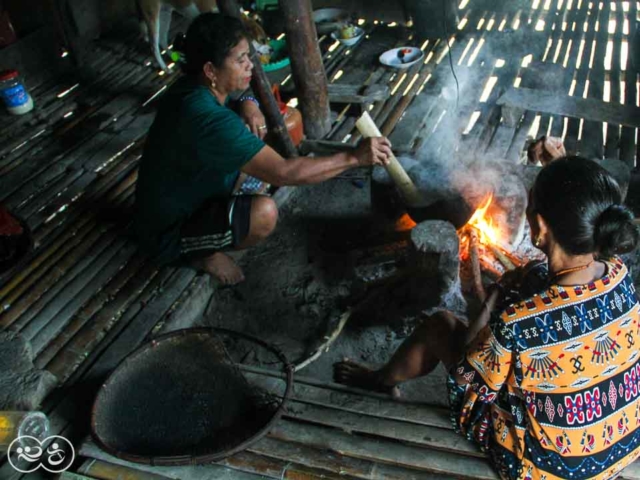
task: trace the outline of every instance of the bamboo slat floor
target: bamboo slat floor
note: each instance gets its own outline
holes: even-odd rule
[[[17,118],[0,117],[0,200],[27,221],[34,233],[36,247],[20,270],[0,278],[0,328],[21,331],[33,343],[37,366],[55,374],[61,384],[47,398],[42,408],[52,419],[52,432],[79,442],[86,436],[88,411],[96,386],[133,349],[148,338],[178,326],[189,326],[189,314],[210,292],[209,279],[187,269],[154,268],[126,237],[141,150],[159,98],[178,74],[160,75],[150,62],[146,47],[135,40],[137,32],[119,33],[98,40],[83,75],[71,72],[36,86],[31,91],[38,106],[35,113]],[[440,137],[458,136],[460,151],[518,162],[527,135],[551,133],[564,137],[568,150],[604,154],[633,166],[638,155],[637,128],[608,125],[605,135],[602,123],[526,111],[515,125],[506,125],[496,101],[511,86],[525,86],[530,64],[563,67],[567,86],[562,93],[637,106],[638,66],[631,62],[630,48],[636,31],[637,2],[598,3],[585,0],[523,0],[512,2],[461,0],[458,11],[460,23],[454,31],[420,44],[405,27],[365,21],[366,38],[349,49],[324,37],[319,41],[330,82],[352,85],[388,85],[392,94],[385,100],[363,105],[333,105],[337,117],[326,140],[354,145],[360,137],[354,126],[361,108],[366,108],[400,153],[443,155]],[[442,411],[428,406],[404,405],[333,385],[319,385],[311,379],[301,379],[290,412],[268,437],[245,452],[215,465],[144,475],[146,468],[121,464],[85,442],[76,473],[95,478],[116,478],[127,473],[136,478],[388,478],[395,479],[495,478],[482,457],[452,432]],[[386,70],[376,60],[386,48],[408,44],[423,47],[425,60],[405,71]],[[21,478],[6,462],[0,466],[0,478]],[[266,382],[279,381],[272,373],[252,372]],[[635,465],[624,478],[639,478]],[[288,77],[282,82],[284,93],[293,85]],[[457,99],[454,72],[461,86]]]
[[[129,472],[133,478],[144,478],[148,474],[175,479],[251,478],[280,479],[309,478],[387,480],[391,479],[438,480],[453,478],[462,479],[498,479],[482,453],[475,446],[453,431],[446,409],[429,405],[398,402],[386,396],[368,393],[335,384],[328,384],[300,376],[296,378],[293,395],[282,420],[278,422],[266,437],[249,447],[247,451],[216,463],[197,467],[157,467],[133,464],[103,452],[88,438],[82,445],[79,453],[84,461],[78,472],[85,474],[106,470],[113,472],[98,478],[115,479],[117,473]],[[247,366],[243,371],[250,381],[261,387],[275,392],[282,391],[283,376],[275,371]],[[623,471],[624,479],[640,479],[640,467],[635,464]]]

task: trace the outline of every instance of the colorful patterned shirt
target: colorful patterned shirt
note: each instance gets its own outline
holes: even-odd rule
[[[602,279],[582,286],[551,286],[528,298],[500,309],[470,347],[463,360],[452,370],[448,380],[452,418],[455,428],[483,448],[503,479],[606,479],[614,477],[640,454],[640,406],[639,305],[632,279],[622,261],[616,258],[607,263],[607,273]]]

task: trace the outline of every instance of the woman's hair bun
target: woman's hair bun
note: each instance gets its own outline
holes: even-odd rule
[[[634,222],[634,217],[630,210],[623,205],[617,204],[613,204],[608,207],[597,217],[594,232],[594,242],[599,256],[605,258],[609,258],[615,255],[627,253],[635,249],[640,238],[640,233]]]

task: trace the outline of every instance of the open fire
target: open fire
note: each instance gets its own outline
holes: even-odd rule
[[[494,280],[500,277],[505,271],[513,269],[523,264],[523,260],[505,248],[505,235],[499,226],[495,224],[493,219],[489,213],[494,208],[493,201],[493,194],[489,194],[476,210],[467,224],[457,231],[460,237],[460,259],[469,263],[471,273],[473,290],[482,301],[485,296],[482,280],[482,273]]]
[[[485,298],[484,285],[497,280],[507,271],[523,265],[530,255],[536,256],[535,252],[530,250],[526,243],[522,243],[525,231],[524,207],[520,203],[521,198],[510,191],[506,192],[486,191],[474,203],[478,206],[464,225],[457,230],[459,242],[460,277],[467,290],[471,292],[481,300]],[[408,232],[413,230],[417,224],[408,213],[404,213],[395,220],[394,228],[395,232]]]

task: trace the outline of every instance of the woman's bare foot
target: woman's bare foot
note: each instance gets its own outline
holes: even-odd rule
[[[197,262],[197,266],[213,276],[217,279],[224,285],[234,285],[244,281],[245,277],[241,269],[229,255],[221,252],[216,252],[211,256],[203,259]]]
[[[334,380],[339,383],[367,390],[389,394],[396,398],[400,396],[398,387],[395,385],[388,385],[383,382],[378,371],[370,369],[347,359],[342,360],[344,361],[334,363]]]

